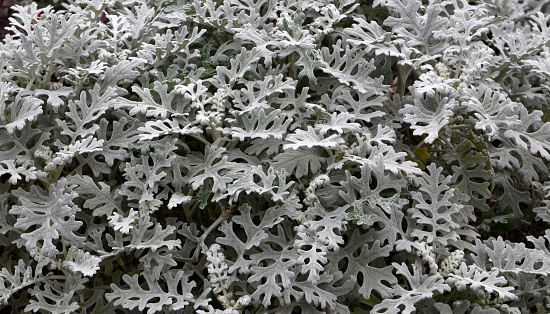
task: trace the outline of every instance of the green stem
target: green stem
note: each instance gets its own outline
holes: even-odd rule
[[[199,202],[194,202],[192,207],[189,210],[188,208],[184,208],[184,212],[186,219],[188,223],[193,223],[194,221],[192,217],[192,216],[194,212],[198,206]]]
[[[187,205],[191,203],[191,202],[184,204],[183,203],[182,207],[185,217],[185,218],[188,223],[192,223],[193,222],[192,218],[190,214],[189,205]],[[191,188],[186,195],[192,197],[193,193],[193,191]]]
[[[57,167],[54,175],[50,183],[56,183],[59,179],[62,173],[64,166],[64,164],[61,165]]]
[[[221,212],[220,216],[216,219],[216,221],[209,226],[207,230],[203,233],[199,239],[199,242],[192,258],[192,259],[195,263],[197,262],[202,249],[202,245],[205,245],[204,240],[205,242],[206,237],[213,231],[224,221],[230,218],[231,214],[231,207],[224,207],[219,201],[218,203],[221,208]]]
[[[453,125],[447,126],[451,129],[471,129],[471,126],[465,125],[461,124],[463,125]]]
[[[414,152],[415,151],[421,147],[425,142],[425,138],[423,139],[422,140],[422,141],[415,146],[412,151]]]
[[[192,216],[199,205],[200,204],[200,200],[199,202],[193,202],[193,207],[192,207],[188,210],[184,209],[184,211],[187,219],[188,217],[189,221],[189,223],[193,222]],[[203,190],[203,186],[201,186],[196,194],[200,196],[201,195]],[[192,192],[193,191],[189,192],[192,193]]]
[[[498,68],[500,69],[496,69],[500,72],[494,80],[496,82],[500,83],[500,81],[509,73],[503,69],[505,68],[503,67]],[[490,71],[489,73],[491,73]]]
[[[43,277],[43,279],[54,280],[66,280],[67,278],[67,276],[61,275],[48,275],[50,276],[46,275],[48,276]]]
[[[289,59],[290,62],[289,75],[292,79],[297,80],[297,71],[295,66],[295,62],[297,61],[294,53],[292,53]]]
[[[50,184],[51,184],[50,181],[49,181],[44,178],[38,177],[37,180],[38,180],[44,184],[44,188],[47,188],[45,189],[49,188]]]
[[[228,151],[233,149],[240,143],[239,139],[235,138],[233,138],[229,143],[228,141],[228,145],[226,147]]]
[[[453,289],[444,302],[446,304],[448,304],[451,300],[454,295],[455,295],[456,291],[456,290]]]
[[[200,135],[190,134],[186,134],[198,140],[204,144],[207,145],[211,145],[211,143],[209,142],[201,136]]]
[[[406,89],[406,83],[407,79],[411,72],[412,72],[413,68],[407,65],[403,66],[399,66],[398,69],[398,83],[397,81],[398,87],[398,92],[401,97],[403,97],[405,93]]]
[[[506,85],[499,81],[499,83],[503,89],[510,98],[511,99],[514,101],[516,101],[516,97],[514,97],[511,91],[510,91]]]

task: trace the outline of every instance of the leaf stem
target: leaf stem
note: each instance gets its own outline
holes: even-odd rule
[[[419,149],[425,142],[425,138],[421,140],[422,141],[418,143],[412,150],[413,152]]]
[[[398,83],[397,81],[398,87],[398,92],[401,97],[403,97],[405,93],[406,87],[406,83],[407,79],[411,72],[413,68],[409,66],[405,65],[406,66],[399,66],[398,69]]]
[[[54,175],[50,183],[56,183],[59,179],[62,173],[65,164],[62,164],[57,167]]]
[[[220,216],[216,219],[216,221],[209,226],[201,236],[199,239],[199,242],[192,258],[192,259],[195,264],[198,260],[199,256],[200,252],[201,254],[202,246],[206,244],[204,242],[207,236],[213,231],[224,221],[230,218],[231,214],[231,211],[232,207],[225,207],[222,203],[218,202],[218,203],[221,208],[221,212]]]
[[[207,140],[202,137],[198,135],[192,134],[185,134],[188,135],[198,140],[202,143],[206,145],[211,145],[211,143],[207,141]]]
[[[46,84],[51,81],[51,77],[53,68],[53,60],[49,63],[46,75],[44,77],[42,84],[42,89],[45,89]]]
[[[454,129],[469,129],[472,127],[468,125],[460,124],[462,125],[452,125],[448,126],[449,128]]]

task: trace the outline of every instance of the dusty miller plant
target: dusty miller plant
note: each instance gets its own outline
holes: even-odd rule
[[[548,5],[541,1],[300,0],[170,0],[74,0],[54,9],[33,4],[12,7],[10,32],[0,45],[0,302],[2,311],[53,313],[443,313],[547,313],[550,309],[550,185],[548,167],[550,160],[550,34]]]

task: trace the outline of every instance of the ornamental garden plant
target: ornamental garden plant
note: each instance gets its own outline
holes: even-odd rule
[[[550,313],[550,106],[550,9],[547,2],[530,0],[73,0],[51,5],[29,1],[6,8],[10,21],[0,46],[0,312],[77,313],[443,313],[447,314]]]

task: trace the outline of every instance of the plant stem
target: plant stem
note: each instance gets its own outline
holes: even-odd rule
[[[289,75],[292,79],[297,80],[297,71],[295,65],[296,60],[295,55],[293,52],[290,56],[289,60],[290,62]]]
[[[461,124],[463,125],[453,125],[449,126],[449,128],[454,129],[471,129],[471,126],[465,125]]]
[[[62,173],[64,167],[64,163],[56,168],[56,170],[55,174],[50,182],[50,183],[54,183],[58,181]]]
[[[463,50],[461,50],[459,54],[459,61],[458,61],[456,70],[454,74],[454,78],[457,79],[458,79],[460,74],[463,61]]]
[[[198,260],[199,254],[201,253],[202,247],[204,244],[205,246],[204,241],[208,235],[218,227],[221,223],[231,217],[231,207],[227,207],[223,206],[224,205],[219,202],[218,203],[221,208],[221,212],[220,216],[216,219],[216,221],[209,226],[207,230],[203,233],[199,239],[199,242],[192,258],[195,264]]]
[[[198,135],[192,134],[186,134],[198,140],[204,144],[207,145],[211,145],[211,143],[207,141],[207,140],[202,137]]]
[[[399,66],[398,69],[398,83],[397,81],[398,87],[398,92],[401,97],[403,97],[405,93],[406,87],[406,83],[407,79],[411,72],[413,68],[407,65],[403,66]]]
[[[42,89],[45,89],[47,83],[51,81],[51,77],[53,68],[53,60],[49,63],[46,75],[44,77],[42,84]]]

